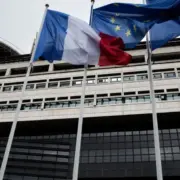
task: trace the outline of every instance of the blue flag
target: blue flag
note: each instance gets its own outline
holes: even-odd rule
[[[158,19],[154,16],[155,12],[156,11],[152,10],[145,11],[147,10],[142,7],[141,9],[141,5],[123,4],[117,3],[119,4],[112,4],[96,9],[94,9],[93,13],[93,17],[92,26],[96,31],[98,33],[104,33],[113,36],[117,37],[121,37],[125,45],[125,48],[134,48],[143,38],[148,30],[157,20]],[[141,14],[146,14],[147,15],[143,15]]]
[[[168,22],[175,18],[175,20],[172,27],[177,29],[173,37],[176,37],[179,31],[178,25],[179,23],[179,18],[180,0],[166,0],[168,1],[162,0],[156,0],[159,2],[147,5],[131,4],[127,4],[119,3],[111,4],[95,9],[93,13],[93,22],[92,27],[96,30],[97,34],[102,32],[113,36],[120,37],[123,39],[126,48],[134,48],[143,38],[148,30],[152,27],[156,27],[159,23],[162,24],[167,21]],[[161,31],[158,30],[155,35],[156,44],[158,41],[157,37],[163,36],[165,32],[160,35]],[[168,30],[172,29],[170,26]]]
[[[168,42],[168,41],[177,37],[180,35],[180,17],[178,17],[172,20],[168,20],[168,21],[157,24],[156,24],[151,28],[150,33],[151,46],[152,50],[153,50],[162,46]],[[154,4],[158,5],[159,3],[162,4],[170,3],[172,4],[176,2],[176,0],[147,0],[147,3],[152,5]]]

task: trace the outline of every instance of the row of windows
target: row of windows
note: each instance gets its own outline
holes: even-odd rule
[[[29,81],[26,87],[26,90],[34,90],[48,88],[49,88],[70,87],[71,85],[74,86],[81,86],[82,84],[82,77],[74,77],[71,81],[71,78],[53,79],[49,79],[48,83],[47,80],[33,81]],[[141,74],[137,75],[134,74],[128,75],[127,74],[122,77],[120,74],[115,76],[116,75],[99,75],[101,76],[97,78],[97,81],[95,76],[88,76],[87,81],[87,85],[100,84],[114,83],[118,83],[122,82],[122,78],[124,82],[130,82],[144,80],[148,80],[148,78],[147,71],[145,74]],[[21,91],[22,90],[23,82],[18,82],[16,83],[5,83],[1,88],[3,92]],[[155,73],[153,75],[154,79],[163,79],[180,77],[180,73],[179,71],[177,76],[173,70],[173,72]]]
[[[131,156],[133,155],[121,156],[108,156],[100,157],[102,156],[92,157],[81,157],[81,161],[79,162],[84,163],[103,163],[120,162],[140,162],[155,161],[155,155],[153,154],[151,155],[137,155]],[[177,161],[175,160],[179,161],[180,159],[180,154],[161,154],[161,157],[162,161]]]
[[[140,103],[149,103],[150,101],[150,97],[149,95],[146,95],[142,96],[137,96],[125,97],[97,98],[95,102],[94,103],[94,99],[86,99],[84,103],[85,107],[100,106],[112,105],[121,104]],[[79,107],[80,105],[80,100],[76,100],[60,101],[54,101],[46,102],[42,103],[42,99],[39,99],[40,102],[28,103],[23,103],[21,107],[21,110],[35,110],[42,109],[61,108],[68,108]],[[171,93],[167,94],[159,94],[155,95],[156,99],[157,102],[170,101],[176,100],[179,101],[180,99],[180,93]],[[0,103],[3,105],[0,105],[0,111],[15,111],[17,107],[17,104],[8,104],[8,105]]]

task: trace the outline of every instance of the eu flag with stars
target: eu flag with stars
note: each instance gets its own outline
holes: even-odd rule
[[[152,40],[152,48],[154,49],[161,46],[162,42],[161,37],[165,43],[168,38],[169,40],[168,32],[172,32],[172,28],[177,30],[173,30],[174,33],[171,33],[171,37],[177,37],[179,34],[179,20],[180,10],[179,12],[180,6],[180,0],[155,0],[159,2],[146,5],[118,3],[110,4],[93,10],[93,20],[92,27],[99,33],[104,32],[102,33],[108,34],[112,36],[121,37],[123,40],[126,48],[134,48],[143,38],[149,29],[160,25],[166,23],[165,29],[159,29],[153,33]],[[153,45],[153,43],[155,40],[157,44]],[[168,22],[171,26],[169,27]],[[171,22],[173,18],[173,23]],[[150,0],[148,1],[154,1]]]
[[[153,50],[162,46],[168,42],[168,41],[177,37],[180,35],[180,16],[172,20],[168,20],[168,21],[157,24],[156,24],[151,28],[150,33],[151,46],[152,50]],[[170,3],[172,4],[177,1],[175,0],[147,0],[147,4],[151,5],[156,4],[157,6],[160,2],[161,4]]]
[[[92,27],[96,30],[97,34],[102,32],[109,35],[122,38],[125,45],[125,48],[134,48],[143,38],[148,30],[157,20],[156,16],[154,15],[156,11],[154,10],[148,10],[142,7],[140,7],[144,5],[139,5],[118,3],[116,4],[110,4],[93,10],[93,16]]]

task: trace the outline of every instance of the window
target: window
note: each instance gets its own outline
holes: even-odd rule
[[[69,103],[69,107],[76,107],[80,105],[80,101],[70,101]]]
[[[138,96],[137,99],[138,102],[150,102],[150,96]]]
[[[17,75],[26,74],[27,70],[27,68],[25,67],[21,68],[17,68],[11,69],[11,75]]]
[[[123,81],[134,81],[134,76],[124,76],[123,79]]]
[[[1,111],[12,111],[16,110],[17,106],[18,105],[6,105],[2,106],[2,104],[0,107]]]
[[[36,89],[40,89],[45,88],[46,84],[44,83],[38,83],[40,84],[36,84]]]
[[[134,97],[125,97],[125,103],[130,103],[137,102],[135,95]]]
[[[79,86],[77,85],[81,86],[82,84],[82,80],[73,80],[72,85],[75,86]]]
[[[111,77],[110,80],[111,83],[117,82],[121,82],[121,77]]]
[[[94,84],[95,82],[95,80],[93,79],[88,79],[86,83],[89,84]]]
[[[94,102],[94,99],[85,99],[84,105],[85,104],[87,106],[92,106]]]
[[[22,104],[21,109],[22,110],[27,110],[40,109],[41,107],[41,103],[34,103],[30,104]]]
[[[49,82],[48,84],[48,88],[58,87],[56,86],[58,86],[58,82]]]
[[[103,105],[103,99],[97,99],[96,104],[97,105]]]
[[[153,76],[154,79],[162,79],[162,74],[160,73],[154,73]]]
[[[5,76],[6,72],[6,70],[1,69],[0,72],[0,76]]]
[[[70,86],[70,81],[61,81],[60,83],[60,87],[65,87]]]
[[[58,107],[59,103],[55,102],[48,102],[46,103],[45,103],[44,107],[45,109],[50,108],[54,108]]]
[[[167,100],[179,100],[180,98],[180,97],[179,93],[170,94],[172,93],[168,94],[167,95]]]
[[[95,76],[88,76],[87,79],[86,83],[89,84],[94,84],[95,82]]]
[[[11,91],[12,86],[6,86],[4,87],[3,88],[3,92]]]
[[[34,84],[27,84],[26,88],[27,90],[34,89]]]
[[[148,79],[148,75],[146,74],[142,75],[137,75],[137,80],[147,80]]]
[[[18,85],[13,87],[13,91],[21,91],[23,86],[24,85]]]
[[[169,73],[164,73],[164,78],[172,78],[176,77],[176,76],[175,72],[167,72]]]
[[[108,83],[108,78],[98,78],[98,83]]]
[[[41,66],[33,66],[31,70],[31,73],[38,73],[47,72],[49,69],[49,65],[45,65]]]

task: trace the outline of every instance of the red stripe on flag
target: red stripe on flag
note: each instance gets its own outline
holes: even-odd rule
[[[101,33],[99,34],[101,38],[100,45],[100,52],[99,63],[97,63],[101,66],[116,65],[125,65],[129,64],[132,58],[132,56],[127,53],[123,51],[124,47],[124,44],[122,39],[121,38],[117,38],[106,34]]]

